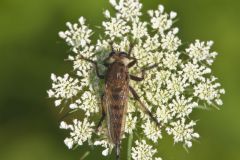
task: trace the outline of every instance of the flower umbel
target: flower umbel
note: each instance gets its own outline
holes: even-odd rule
[[[155,158],[153,158],[154,154],[158,151],[155,149],[154,150],[152,146],[147,144],[145,140],[141,140],[139,143],[138,139],[135,143],[136,145],[136,147],[133,147],[132,150],[132,158],[135,160],[151,160]]]
[[[123,130],[122,142],[130,135],[134,137],[135,144],[132,148],[128,148],[129,152],[133,160],[161,160],[157,149],[163,133],[165,132],[172,136],[174,143],[181,143],[185,146],[192,147],[192,141],[200,136],[194,129],[196,122],[191,119],[191,113],[200,106],[222,106],[221,95],[226,93],[212,73],[211,67],[218,53],[211,50],[213,43],[212,41],[203,42],[199,40],[187,45],[185,49],[182,45],[182,41],[178,36],[179,29],[174,26],[177,13],[173,11],[167,12],[161,4],[155,10],[148,10],[149,20],[145,22],[142,17],[142,4],[137,0],[109,0],[116,13],[112,13],[108,10],[104,11],[104,15],[106,19],[102,22],[102,33],[95,43],[91,40],[94,30],[86,24],[85,18],[80,17],[77,23],[66,22],[67,30],[59,32],[59,36],[64,40],[71,49],[72,54],[67,57],[73,64],[73,72],[66,74],[62,77],[51,74],[52,88],[47,91],[49,98],[53,98],[56,106],[62,106],[62,110],[68,109],[69,113],[76,112],[79,116],[75,115],[71,125],[63,120],[59,127],[70,131],[70,135],[63,141],[69,149],[86,144],[97,147],[103,147],[102,155],[106,156],[110,154],[114,146],[109,140],[106,124],[103,124],[98,132],[94,130],[97,123],[95,120],[101,116],[101,96],[103,92],[104,83],[96,75],[94,64],[84,60],[83,57],[90,59],[99,67],[102,74],[106,73],[106,68],[103,64],[103,59],[107,58],[113,47],[117,51],[128,52],[132,45],[132,56],[138,60],[137,64],[129,70],[129,74],[138,75],[143,68],[153,65],[157,66],[149,70],[147,70],[143,81],[138,83],[130,81],[130,84],[134,89],[153,116],[160,125],[158,126],[149,116],[142,112],[137,102],[131,98],[128,99],[128,108],[125,115],[126,121]]]
[[[73,120],[73,124],[71,125],[66,124],[66,122],[62,121],[60,125],[60,128],[63,129],[69,129],[71,131],[70,134],[70,138],[66,138],[64,141],[64,142],[68,147],[70,149],[72,148],[74,144],[81,145],[83,145],[83,143],[92,137],[94,123],[92,122],[91,124],[87,118],[86,117],[83,121],[79,121],[76,119]]]
[[[69,77],[69,74],[65,74],[63,78],[61,77],[56,77],[56,75],[52,73],[51,78],[53,82],[52,87],[53,88],[47,91],[49,97],[52,98],[54,97],[56,99],[55,102],[55,106],[59,106],[61,104],[62,100],[66,99],[66,100],[71,98],[77,95],[78,93],[82,88],[82,87],[78,79],[74,79]]]

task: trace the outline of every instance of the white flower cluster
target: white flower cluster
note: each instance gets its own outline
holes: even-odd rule
[[[119,0],[118,4],[116,0],[110,0],[111,5],[116,9],[117,13],[116,15],[122,18],[122,19],[126,19],[128,21],[134,21],[139,19],[139,15],[140,17],[142,14],[140,10],[141,10],[142,6],[142,4],[137,0]]]
[[[177,13],[172,11],[171,13],[170,11],[170,14],[165,13],[164,11],[164,7],[163,5],[159,5],[158,8],[158,10],[149,10],[148,12],[151,18],[151,24],[153,25],[151,25],[153,29],[156,29],[161,33],[171,28],[172,27],[174,18],[177,16]]]
[[[134,128],[135,130],[137,119],[136,115],[134,118],[131,113],[129,113],[126,118],[125,131],[127,133],[128,133],[132,134],[133,130]]]
[[[125,131],[124,138],[129,134],[140,134],[141,139],[136,140],[135,147],[132,148],[132,158],[138,160],[144,159],[145,160],[151,159],[160,160],[161,158],[153,156],[158,152],[155,148],[162,137],[162,133],[166,132],[173,137],[175,143],[181,142],[188,147],[192,147],[192,140],[199,138],[199,134],[195,132],[193,127],[197,124],[190,119],[192,111],[199,106],[210,104],[208,105],[218,106],[222,105],[221,95],[225,93],[217,79],[212,74],[211,66],[218,53],[211,51],[213,41],[203,42],[197,40],[189,45],[186,49],[181,49],[182,42],[178,36],[179,29],[174,24],[177,13],[172,11],[168,14],[162,5],[159,5],[157,9],[148,11],[150,23],[142,20],[141,3],[137,0],[110,0],[110,3],[116,11],[115,15],[108,10],[104,11],[106,20],[102,22],[104,32],[94,44],[91,40],[91,36],[94,32],[87,26],[84,17],[79,17],[79,23],[67,23],[68,29],[63,32],[59,32],[59,36],[64,39],[74,53],[67,58],[73,62],[73,68],[77,78],[73,79],[67,74],[63,77],[56,77],[53,73],[51,77],[53,82],[52,89],[47,91],[50,98],[55,98],[55,106],[59,106],[63,100],[68,101],[70,110],[78,110],[87,116],[83,120],[74,120],[72,125],[68,125],[64,122],[61,123],[61,128],[70,129],[70,138],[66,138],[64,142],[71,149],[74,144],[81,145],[90,138],[93,141],[95,146],[101,146],[105,148],[102,153],[105,156],[111,153],[112,145],[106,138],[106,124],[100,132],[93,136],[93,117],[97,115],[101,116],[100,109],[101,105],[100,96],[102,92],[102,87],[103,83],[97,78],[94,65],[82,59],[84,57],[99,62],[100,72],[104,75],[105,68],[101,64],[103,59],[110,53],[111,49],[110,42],[115,50],[127,52],[132,44],[135,46],[132,49],[132,56],[138,60],[137,65],[128,70],[130,74],[139,75],[141,70],[145,67],[156,65],[158,66],[146,72],[145,78],[141,83],[129,82],[137,92],[143,102],[152,113],[161,126],[158,126],[146,115],[142,111],[139,115],[139,104],[135,101],[129,98],[127,117],[126,115]]]
[[[60,125],[61,130],[62,129],[66,129],[70,130],[70,137],[65,139],[64,142],[68,147],[69,149],[73,148],[74,143],[75,144],[79,145],[83,145],[84,142],[88,140],[92,137],[94,123],[92,122],[91,124],[87,118],[86,117],[83,121],[83,122],[76,119],[73,120],[73,124],[72,125],[68,125],[66,122],[62,121]]]
[[[113,144],[109,143],[109,141],[107,140],[102,140],[98,141],[95,141],[94,144],[96,146],[101,146],[105,148],[102,152],[102,155],[105,156],[109,155],[111,151],[114,146]]]
[[[183,118],[175,122],[172,122],[170,123],[171,127],[166,128],[168,134],[174,135],[174,141],[175,143],[180,142],[184,142],[187,147],[191,147],[192,146],[192,142],[191,142],[194,138],[198,138],[200,137],[198,133],[194,133],[193,126],[197,125],[196,124],[196,123],[192,121],[188,124],[185,123],[186,119]]]
[[[97,113],[99,112],[99,108],[98,104],[99,100],[98,100],[96,95],[93,94],[89,91],[87,91],[82,94],[81,99],[78,99],[75,101],[76,102],[69,105],[70,109],[82,109],[85,113],[86,116],[90,116],[92,112],[93,113]]]
[[[81,91],[82,87],[78,79],[74,79],[70,77],[69,78],[69,74],[65,74],[63,78],[61,77],[57,77],[54,73],[53,75],[52,73],[51,78],[53,82],[52,87],[53,88],[47,91],[49,97],[52,98],[54,97],[56,99],[55,102],[55,106],[59,106],[61,104],[62,100],[71,98],[75,96]]]
[[[194,95],[202,100],[207,101],[208,104],[214,104],[214,102],[218,105],[222,105],[223,103],[221,99],[220,98],[221,95],[225,93],[225,90],[223,89],[221,89],[221,87],[220,83],[215,83],[215,82],[217,78],[213,77],[210,78],[212,79],[205,79],[200,83],[198,85],[194,86],[194,91],[195,89]]]
[[[77,23],[72,24],[69,22],[66,23],[66,27],[67,26],[69,30],[68,30],[64,32],[63,31],[59,32],[59,36],[64,39],[65,39],[66,43],[71,46],[75,48],[82,47],[84,47],[92,41],[89,39],[92,33],[92,29],[91,31],[85,24],[85,19],[82,17],[80,17],[79,20],[79,24]],[[80,23],[80,27],[79,25]]]
[[[136,147],[133,147],[132,150],[132,159],[137,160],[153,160],[153,159],[157,160],[161,160],[162,159],[158,157],[152,158],[155,156],[153,155],[157,153],[157,150],[152,148],[152,146],[147,144],[145,140],[137,141],[139,140],[135,141],[135,143]]]
[[[195,63],[203,61],[204,61],[208,62],[206,63],[210,65],[213,63],[215,57],[217,56],[217,52],[210,52],[210,50],[213,44],[213,41],[208,41],[207,43],[203,42],[201,42],[198,40],[196,40],[194,44],[190,44],[189,48],[186,49],[186,51],[189,55],[190,57],[193,61]]]
[[[143,124],[141,125],[143,126],[141,126],[145,135],[146,135],[146,137],[156,143],[160,137],[161,139],[162,137],[162,136],[161,132],[156,124],[155,125],[153,121],[152,123],[149,119]]]
[[[183,96],[179,97],[180,96],[176,96],[176,99],[174,99],[173,98],[172,103],[169,104],[170,110],[172,114],[172,116],[176,116],[176,118],[186,117],[187,116],[192,112],[193,108],[197,107],[199,105],[195,102],[192,102],[192,98],[188,98],[188,99]]]

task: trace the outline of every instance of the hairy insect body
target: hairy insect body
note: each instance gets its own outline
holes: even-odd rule
[[[149,115],[150,118],[158,125],[158,121],[154,118],[152,114],[141,101],[135,90],[129,85],[129,80],[140,81],[144,80],[144,74],[146,70],[150,70],[158,65],[154,65],[149,67],[142,70],[142,77],[138,77],[129,74],[128,69],[135,65],[137,61],[136,59],[130,56],[131,51],[131,47],[128,53],[122,52],[115,52],[114,49],[104,61],[105,66],[107,67],[107,71],[105,75],[101,75],[98,70],[97,62],[91,60],[84,57],[81,58],[95,65],[96,69],[97,76],[101,79],[105,79],[105,84],[104,93],[101,100],[102,104],[102,116],[97,126],[97,131],[105,118],[107,122],[107,127],[109,139],[115,146],[116,150],[116,160],[120,160],[120,149],[122,134],[124,133],[126,116],[127,112],[127,105],[128,101],[129,93],[130,92],[135,100],[138,101],[143,112]]]
[[[121,137],[122,134],[124,130],[125,124],[126,115],[129,89],[128,84],[129,86],[129,81],[128,68],[123,64],[119,62],[115,62],[109,65],[105,80],[105,89],[104,93],[103,102],[106,113],[108,132],[110,140],[117,146],[120,145]]]

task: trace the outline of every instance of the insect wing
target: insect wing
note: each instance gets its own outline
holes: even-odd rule
[[[125,127],[125,123],[127,108],[127,102],[129,89],[128,91],[128,85],[125,85],[120,88],[116,88],[108,87],[108,85],[106,85],[105,91],[104,102],[103,100],[106,109],[107,121],[108,132],[110,140],[114,143],[118,143],[120,140]]]

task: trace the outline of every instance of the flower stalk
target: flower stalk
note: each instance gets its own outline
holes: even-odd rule
[[[90,153],[90,151],[86,151],[82,157],[81,156],[80,160],[84,160]]]

